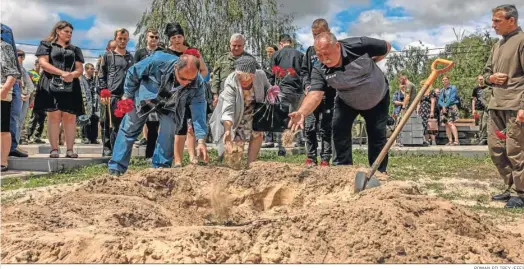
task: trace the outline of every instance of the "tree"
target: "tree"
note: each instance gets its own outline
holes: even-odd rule
[[[164,34],[165,25],[170,22],[179,22],[184,29],[186,41],[192,46],[199,49],[208,64],[212,64],[221,56],[229,51],[229,39],[233,33],[243,33],[247,39],[245,49],[262,61],[266,60],[265,47],[270,44],[278,44],[278,39],[281,34],[287,33],[294,37],[297,28],[293,24],[294,18],[292,14],[279,14],[277,0],[153,0],[149,9],[144,12],[141,19],[138,23],[135,34],[140,34],[138,46],[142,48],[145,44],[145,29],[150,28],[158,29],[162,40],[169,44],[167,38]]]

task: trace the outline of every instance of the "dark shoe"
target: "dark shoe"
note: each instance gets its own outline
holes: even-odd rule
[[[135,145],[140,146],[148,145],[147,144],[147,139],[143,138],[141,140],[135,143]]]
[[[316,161],[310,158],[307,158],[305,162],[305,165],[308,167],[312,167],[317,165]]]
[[[15,157],[24,158],[28,157],[28,154],[25,153],[20,151],[19,149],[15,149],[15,150],[10,152],[9,155],[10,156]]]
[[[3,165],[1,165],[1,172],[7,172],[8,171],[8,167]]]
[[[511,197],[508,201],[505,206],[505,208],[524,208],[524,197]]]
[[[122,175],[122,172],[115,170],[110,169],[108,173],[113,176],[117,176],[118,177]]]
[[[108,157],[112,156],[112,151],[110,149],[106,148],[104,148],[102,155],[104,157]]]
[[[507,201],[511,198],[511,194],[510,191],[505,191],[504,193],[492,196],[492,200],[495,201]]]
[[[22,142],[21,140],[19,144],[22,145],[26,145],[30,144],[26,141],[28,140],[23,140]]]
[[[329,161],[321,161],[320,166],[323,167],[329,167],[330,166]]]
[[[488,144],[486,140],[482,140],[484,141],[481,141],[477,144],[480,145],[487,145]]]
[[[95,144],[96,145],[100,144],[100,142],[96,140],[92,141],[90,141],[91,144]]]
[[[44,141],[39,138],[35,138],[33,141],[33,143],[38,144],[45,144],[45,141]]]
[[[277,155],[280,156],[286,156],[286,150],[284,149],[279,149]]]
[[[82,139],[82,144],[90,144],[91,142],[87,139]]]

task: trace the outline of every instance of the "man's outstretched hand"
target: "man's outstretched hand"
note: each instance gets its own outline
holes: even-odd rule
[[[293,112],[288,115],[290,117],[290,121],[288,125],[292,132],[295,132],[300,129],[304,129],[304,124],[305,118],[303,114],[297,111],[295,112]]]

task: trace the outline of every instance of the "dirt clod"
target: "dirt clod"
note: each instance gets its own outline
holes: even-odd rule
[[[239,171],[221,167],[195,166],[173,169],[149,169],[115,178],[104,175],[83,184],[69,187],[59,186],[62,190],[51,195],[31,194],[35,202],[27,203],[27,196],[2,206],[2,245],[1,262],[10,263],[255,263],[524,263],[524,238],[498,228],[467,208],[455,205],[448,201],[423,194],[416,185],[405,182],[383,182],[381,187],[354,194],[352,183],[357,170],[353,167],[315,168],[305,170],[299,165],[253,162],[251,169]]]

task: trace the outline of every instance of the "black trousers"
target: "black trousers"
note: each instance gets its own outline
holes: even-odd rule
[[[90,123],[82,127],[82,138],[85,139],[89,140],[91,143],[96,142],[96,141],[98,137],[98,131],[99,117],[93,114],[90,118]]]
[[[316,135],[320,133],[321,145],[321,161],[330,161],[332,153],[332,131],[333,109],[333,99],[327,100],[324,98],[320,105],[315,110],[315,111],[308,116],[305,121],[305,133],[306,141],[307,157],[317,163],[318,136]]]
[[[112,150],[117,135],[120,127],[121,122],[123,118],[119,118],[114,115],[114,112],[117,108],[117,102],[122,98],[118,97],[112,96],[110,100],[110,108],[112,124],[112,128],[110,128],[110,122],[109,116],[105,110],[106,116],[104,120],[101,125],[102,129],[102,133],[103,147]],[[108,109],[104,107],[104,109]]]
[[[386,131],[386,125],[388,117],[388,112],[390,99],[388,90],[385,96],[376,106],[371,109],[362,111],[353,109],[347,105],[337,96],[335,100],[333,120],[333,139],[336,155],[333,163],[336,165],[353,165],[352,154],[352,127],[355,119],[359,114],[364,118],[366,125],[366,129],[368,136],[368,157],[369,165],[372,165],[377,158],[380,152],[387,142]],[[388,161],[388,154],[379,166],[378,171],[382,172],[386,172]]]
[[[147,131],[147,141],[145,157],[148,158],[152,158],[155,149],[156,143],[158,136],[159,125],[159,121],[146,121]]]
[[[41,138],[43,131],[45,122],[47,115],[45,111],[41,110],[37,111],[33,110],[32,113],[26,132],[27,134],[27,140],[29,141],[33,135],[34,133],[35,138]]]

